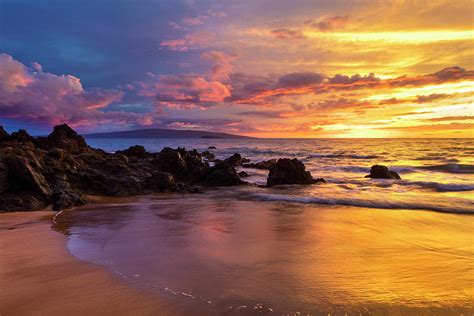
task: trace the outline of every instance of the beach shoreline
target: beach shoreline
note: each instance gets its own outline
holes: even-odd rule
[[[52,229],[51,220],[55,213],[49,209],[41,211],[5,213],[1,214],[0,233],[0,284],[9,285],[0,292],[0,314],[4,316],[13,315],[81,315],[102,314],[179,315],[184,313],[168,302],[131,288],[117,279],[104,267],[81,261],[70,254],[66,246],[66,236]]]

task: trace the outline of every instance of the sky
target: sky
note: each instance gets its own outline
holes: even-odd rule
[[[54,125],[66,123],[81,132],[96,132],[151,128],[162,128],[215,131],[260,137],[380,138],[385,137],[474,137],[473,93],[474,89],[474,2],[459,0],[372,0],[368,1],[310,0],[197,1],[185,0],[0,0],[0,122],[9,132],[22,128],[34,134],[46,134]]]

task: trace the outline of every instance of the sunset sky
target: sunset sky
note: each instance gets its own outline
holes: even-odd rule
[[[257,0],[252,1],[84,0],[0,0],[0,124],[10,131],[23,127],[35,134],[47,133],[53,125],[65,122],[82,132],[153,128],[193,129],[226,132],[261,137],[474,137],[473,93],[474,89],[474,6],[472,1],[453,0],[340,1],[333,0],[309,1]]]

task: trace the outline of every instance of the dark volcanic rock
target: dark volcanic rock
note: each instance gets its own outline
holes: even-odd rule
[[[25,191],[20,193],[16,192],[8,192],[4,194],[0,197],[0,211],[24,211],[39,210],[43,209],[49,205],[49,201],[38,195],[34,192],[29,192]]]
[[[176,180],[185,181],[190,183],[199,181],[206,175],[209,168],[208,163],[203,163],[201,154],[195,150],[187,151],[183,148],[173,149],[169,148],[165,148],[157,154],[156,153],[155,164],[158,170],[164,172],[168,172],[172,174]]]
[[[239,172],[238,175],[242,178],[248,177],[249,175],[247,172],[243,171]]]
[[[223,162],[224,163],[234,167],[237,166],[241,166],[242,164],[242,158],[240,154],[236,153],[233,154],[233,155],[225,159]]]
[[[79,135],[66,124],[62,125],[58,125],[54,127],[53,131],[47,138],[48,143],[50,147],[61,148],[66,150],[72,153],[76,153],[81,151],[85,148],[89,148],[85,141],[83,137]]]
[[[179,150],[172,149],[167,147],[157,154],[156,161],[157,168],[161,171],[170,173],[177,178],[181,177],[185,175],[187,170],[187,165],[185,160],[182,156]]]
[[[35,139],[26,132],[26,131],[22,129],[18,130],[20,131],[14,132],[7,138],[7,141],[14,142],[25,143],[29,142],[34,143]]]
[[[251,168],[260,169],[269,170],[277,163],[277,159],[270,159],[272,160],[263,161],[255,163],[247,163],[243,164],[243,167],[247,168]]]
[[[143,146],[139,145],[134,145],[136,146],[132,146],[125,150],[121,151],[117,151],[116,154],[119,154],[124,155],[128,157],[133,157],[144,158],[148,156],[149,156],[149,154]]]
[[[0,162],[0,193],[2,193],[8,191],[10,187],[9,180],[9,174],[7,166],[2,162]]]
[[[206,176],[203,181],[205,185],[210,186],[236,186],[244,183],[240,178],[236,171],[234,167],[225,163],[220,163],[213,167]]]
[[[215,166],[210,168],[208,162],[203,162],[203,154],[208,160],[213,160],[214,154],[208,151],[202,154],[195,150],[188,151],[183,148],[174,149],[166,148],[158,153],[149,153],[141,146],[134,146],[114,154],[89,147],[83,138],[68,126],[64,124],[55,127],[50,136],[33,138],[23,129],[10,135],[0,128],[0,206],[0,211],[37,210],[52,204],[54,211],[87,203],[87,195],[123,196],[139,195],[154,192],[170,192],[193,193],[201,192],[201,186],[233,186],[245,183],[239,178],[247,176],[246,172],[237,173],[234,167],[247,161],[238,154],[234,154],[223,162],[215,162]]]
[[[81,193],[73,189],[66,175],[62,174],[63,175],[56,175],[54,181],[52,199],[53,206],[53,210],[59,211],[63,209],[86,204],[87,200]]]
[[[4,130],[3,126],[0,126],[0,141],[7,140],[9,138],[9,134]]]
[[[201,152],[202,157],[207,159],[207,160],[211,162],[215,161],[215,155],[213,153],[208,150]]]
[[[174,177],[170,173],[162,172],[161,172],[157,171],[159,172],[154,172],[150,177],[146,179],[146,182],[145,187],[149,190],[161,192],[167,191],[171,191],[174,189],[175,185]]]
[[[275,165],[271,168],[267,180],[267,186],[270,187],[275,185],[288,184],[311,184],[325,181],[322,179],[314,179],[309,171],[306,171],[303,163],[295,158],[296,159],[289,159],[285,158],[283,159],[279,159]]]
[[[389,170],[389,168],[385,166],[381,165],[373,165],[370,170],[370,174],[366,176],[366,178],[387,179],[401,179],[401,177],[395,171]]]
[[[9,156],[6,161],[9,172],[10,186],[14,188],[17,191],[26,190],[35,192],[45,197],[45,198],[49,198],[52,194],[51,188],[49,184],[41,173],[32,166],[27,158],[18,156]]]

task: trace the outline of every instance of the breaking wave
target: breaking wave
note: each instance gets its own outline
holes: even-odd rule
[[[264,201],[279,201],[309,204],[338,205],[385,209],[401,209],[424,210],[429,210],[439,212],[463,214],[474,214],[474,203],[463,203],[471,205],[459,206],[459,202],[456,206],[452,203],[448,206],[439,205],[426,202],[404,201],[380,200],[369,200],[357,198],[333,197],[309,197],[289,195],[283,195],[260,193],[255,193],[250,195],[257,200]]]

